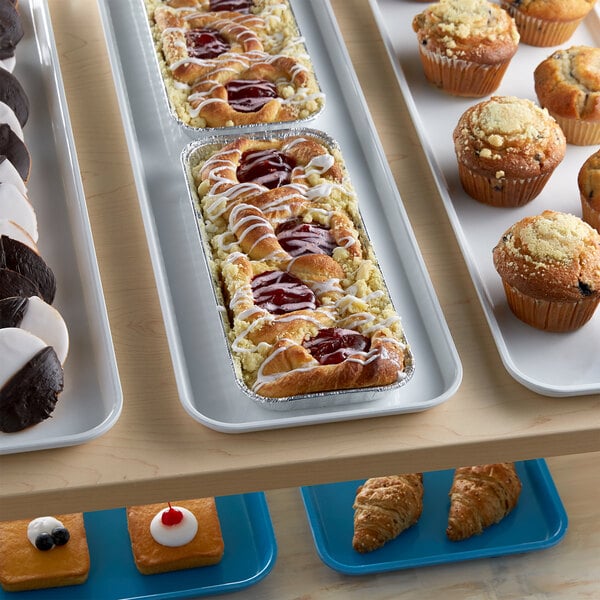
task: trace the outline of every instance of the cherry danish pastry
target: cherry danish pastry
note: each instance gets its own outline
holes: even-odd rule
[[[200,15],[183,13],[166,7],[158,7],[154,13],[154,19],[161,33],[162,51],[168,66],[176,80],[188,83],[210,76],[212,80],[231,76],[232,72],[241,71],[245,65],[239,56],[251,52],[261,52],[263,48],[255,29],[261,25],[260,19],[253,15],[245,15],[237,13],[220,13]]]
[[[218,128],[253,124],[304,120],[316,115],[323,107],[325,98],[318,85],[307,50],[287,0],[145,0],[150,26],[163,80],[173,113],[183,123],[195,128]]]
[[[357,199],[338,148],[315,132],[294,134],[290,131],[263,137],[239,137],[228,143],[206,143],[190,160],[190,170],[197,191],[199,224],[211,249],[211,269],[217,280],[214,288],[221,291],[228,318],[230,351],[242,374],[244,383],[253,393],[271,399],[331,391],[387,386],[405,380],[412,371],[412,356],[404,336],[401,321],[392,304],[358,210]]]

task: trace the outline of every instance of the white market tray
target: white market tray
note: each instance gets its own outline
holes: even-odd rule
[[[191,135],[177,125],[167,108],[146,28],[146,17],[139,3],[116,0],[98,0],[129,149],[181,402],[192,418],[215,430],[234,433],[347,420],[425,410],[450,399],[462,380],[462,367],[385,158],[329,3],[315,0],[291,1],[326,99],[325,111],[307,125],[325,132],[338,141],[357,193],[362,213],[396,308],[402,320],[415,360],[415,374],[406,386],[380,399],[363,403],[281,411],[274,411],[254,403],[236,385],[210,285],[196,224],[190,214],[186,179],[180,157]]]
[[[16,49],[16,65],[14,74],[22,85],[30,101],[30,117],[23,129],[25,142],[31,155],[31,173],[27,186],[29,199],[36,212],[39,233],[38,250],[56,276],[57,292],[53,305],[62,315],[69,329],[70,349],[64,366],[65,384],[52,417],[37,425],[17,433],[0,433],[0,455],[67,446],[83,443],[102,435],[116,423],[122,409],[122,393],[81,179],[47,2],[40,0],[20,0],[19,7],[25,34]]]
[[[582,164],[598,147],[568,145],[566,156],[540,195],[530,203],[520,208],[506,209],[486,206],[472,199],[463,191],[458,176],[452,138],[452,132],[461,114],[469,107],[482,99],[452,97],[429,84],[424,77],[419,57],[416,36],[412,29],[412,18],[427,5],[411,1],[387,0],[370,0],[372,10],[382,34],[400,86],[426,154],[443,201],[477,292],[503,364],[514,379],[535,392],[549,396],[573,396],[597,393],[600,389],[600,355],[597,351],[597,340],[600,336],[600,311],[579,331],[567,333],[553,333],[537,330],[519,321],[508,308],[500,279],[493,266],[492,250],[506,229],[521,218],[550,209],[582,215],[576,176]],[[539,48],[521,44],[495,95],[512,95],[537,101],[533,84],[533,69],[556,48]],[[568,43],[561,46],[582,45],[598,46],[600,42],[600,18],[597,11],[592,11]]]

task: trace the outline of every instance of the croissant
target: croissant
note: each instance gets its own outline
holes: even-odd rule
[[[450,507],[448,519],[447,536],[451,541],[459,541],[482,533],[485,528],[502,520],[516,505],[521,491],[522,485],[515,468],[514,463],[509,462],[457,468],[454,474],[452,486],[450,492]]]
[[[402,532],[416,523],[421,515],[423,507],[423,477],[421,473],[415,473],[371,478],[358,488],[353,506],[354,510],[354,533],[352,543],[354,549],[361,553],[371,552],[381,547],[387,542],[395,538]]]

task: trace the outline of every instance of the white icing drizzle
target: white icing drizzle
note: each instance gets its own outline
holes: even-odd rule
[[[185,508],[177,506],[173,506],[172,508],[179,511],[183,514],[183,518],[179,523],[172,525],[166,525],[162,523],[162,513],[169,511],[168,507],[160,511],[153,518],[150,525],[150,531],[153,538],[160,545],[171,547],[177,547],[185,545],[194,539],[198,529],[198,522],[195,516],[192,512]]]

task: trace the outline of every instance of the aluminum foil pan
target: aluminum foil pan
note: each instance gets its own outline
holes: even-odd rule
[[[324,94],[315,70],[312,68],[312,74],[315,80],[318,91],[322,99],[320,107],[305,118],[289,121],[266,122],[224,127],[202,127],[190,125],[183,120],[177,109],[177,102],[169,96],[168,84],[169,76],[167,72],[168,67],[162,57],[162,51],[158,46],[152,31],[152,24],[147,14],[146,0],[139,0],[140,9],[145,14],[143,31],[139,32],[140,37],[147,49],[147,55],[152,57],[151,61],[154,68],[154,75],[160,80],[161,102],[165,111],[180,129],[190,137],[195,139],[200,136],[220,134],[229,134],[246,135],[255,131],[267,129],[276,129],[303,126],[318,117],[323,112],[326,102]],[[301,31],[290,1],[289,8],[292,16],[295,21],[299,34],[297,46],[303,49],[302,55],[308,56],[308,51],[304,45]],[[173,79],[174,87],[181,85],[182,91],[186,84],[180,84]]]
[[[202,251],[208,270],[211,274],[211,286],[215,303],[215,313],[220,316],[224,337],[230,363],[237,384],[248,397],[263,407],[278,410],[317,408],[354,403],[362,403],[381,399],[386,394],[390,393],[407,384],[414,373],[415,363],[409,344],[404,335],[401,340],[407,348],[406,353],[405,369],[401,378],[389,385],[374,387],[327,391],[276,398],[266,397],[250,389],[244,380],[240,362],[232,351],[229,336],[231,325],[219,278],[213,258],[200,206],[200,201],[193,175],[194,168],[220,148],[241,136],[238,135],[214,135],[201,140],[190,142],[181,154],[181,161],[185,174],[188,187],[190,207],[197,224],[202,246]],[[339,146],[336,141],[322,131],[305,128],[290,128],[283,130],[255,132],[246,136],[255,139],[283,139],[295,136],[308,136],[316,139],[330,150],[341,156]],[[363,244],[372,245],[359,210],[359,222],[354,223]],[[383,280],[385,290],[393,305],[385,280]]]

